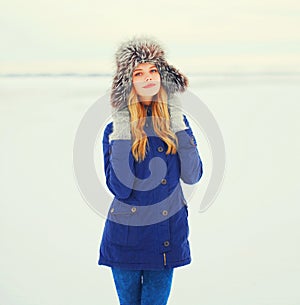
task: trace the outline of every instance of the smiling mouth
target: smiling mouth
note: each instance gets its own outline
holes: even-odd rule
[[[144,88],[149,88],[157,85],[155,84],[151,83],[153,84],[149,84],[143,87]]]

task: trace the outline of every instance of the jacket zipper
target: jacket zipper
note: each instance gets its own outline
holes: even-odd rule
[[[166,253],[163,253],[164,259],[164,266],[166,266]]]

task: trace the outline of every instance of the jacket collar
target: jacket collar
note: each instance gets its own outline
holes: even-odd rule
[[[152,111],[152,103],[148,106],[149,105],[144,105],[144,106],[145,109],[148,117],[150,115],[151,117]]]

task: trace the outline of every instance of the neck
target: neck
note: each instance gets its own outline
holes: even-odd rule
[[[151,105],[152,101],[142,101],[143,105],[147,106]]]

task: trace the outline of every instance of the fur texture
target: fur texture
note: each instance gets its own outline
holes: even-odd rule
[[[138,64],[147,62],[155,64],[160,74],[161,79],[161,83],[170,98],[177,92],[184,92],[188,85],[188,80],[186,76],[181,73],[174,67],[168,64],[165,58],[165,53],[161,46],[155,39],[145,36],[140,37],[135,37],[128,41],[121,43],[115,54],[117,69],[113,79],[111,94],[111,107],[118,108],[125,107],[127,104],[127,100],[132,87],[132,72]]]
[[[113,140],[124,139],[129,140],[131,139],[130,118],[129,110],[127,108],[123,108],[123,109],[113,112],[112,116],[113,120],[113,131],[110,135],[109,137],[110,141]]]
[[[180,98],[176,95],[174,95],[168,102],[168,106],[170,114],[171,126],[172,129],[175,133],[179,131],[184,130],[188,128],[185,123],[184,120],[183,115],[181,102]]]

